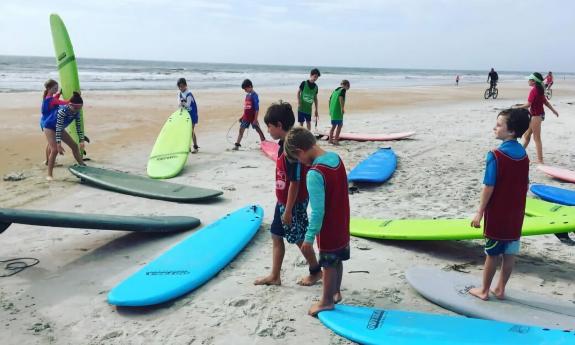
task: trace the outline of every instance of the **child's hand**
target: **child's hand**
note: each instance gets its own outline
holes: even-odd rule
[[[559,117],[559,115],[557,111],[555,110],[553,110],[553,114],[554,113],[556,117]]]
[[[316,118],[320,116],[318,116],[318,111],[316,108],[315,112],[315,116]]]
[[[286,209],[282,216],[282,223],[286,225],[291,225],[292,221],[292,212]]]
[[[480,214],[479,211],[475,216],[471,222],[471,226],[475,228],[480,228],[481,226],[481,220],[483,216],[481,212]]]
[[[57,143],[57,148],[58,152],[60,155],[64,155],[65,150],[64,149],[60,143],[58,145]]]

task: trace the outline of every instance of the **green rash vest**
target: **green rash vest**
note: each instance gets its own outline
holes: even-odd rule
[[[330,98],[329,107],[330,114],[331,120],[343,120],[343,116],[341,104],[339,99],[343,89],[342,87],[338,87],[338,88],[334,90]]]
[[[313,89],[309,87],[309,81],[304,81],[304,87],[300,94],[300,105],[297,111],[307,114],[312,114],[312,106],[315,98],[318,92],[318,87],[313,88]]]

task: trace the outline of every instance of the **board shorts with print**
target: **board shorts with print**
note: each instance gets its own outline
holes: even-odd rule
[[[300,243],[305,239],[308,223],[307,208],[308,202],[307,200],[303,202],[295,202],[292,212],[292,221],[291,225],[286,225],[282,223],[282,217],[285,211],[285,205],[276,202],[276,204],[273,221],[270,228],[270,232],[275,235],[285,238],[287,242],[291,244]]]
[[[240,121],[240,128],[242,128],[246,129],[250,127],[250,124],[253,129],[259,128],[259,124],[255,124],[249,121],[242,119]]]

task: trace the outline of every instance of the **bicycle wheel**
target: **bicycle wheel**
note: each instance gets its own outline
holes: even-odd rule
[[[550,100],[552,97],[552,89],[547,89],[545,94],[547,99]]]
[[[494,92],[492,94],[493,99],[496,99],[498,95],[498,89],[496,88],[494,88]]]
[[[484,98],[487,99],[491,96],[490,89],[488,89],[490,88],[486,89],[484,94]]]

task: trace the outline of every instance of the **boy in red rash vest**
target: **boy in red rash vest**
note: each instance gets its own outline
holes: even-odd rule
[[[289,130],[284,143],[284,149],[289,159],[296,159],[303,164],[310,166],[306,180],[312,210],[304,241],[301,247],[302,252],[313,252],[313,238],[317,239],[319,251],[319,263],[323,270],[323,292],[320,302],[314,305],[309,309],[308,314],[315,317],[321,311],[334,309],[334,304],[339,302],[342,298],[340,289],[342,280],[343,270],[342,262],[350,258],[350,235],[349,231],[350,213],[347,178],[345,167],[339,156],[332,152],[326,152],[316,144],[316,140],[313,134],[302,126]]]
[[[244,101],[244,111],[242,117],[239,119],[240,125],[238,136],[235,144],[234,145],[233,150],[238,150],[241,146],[241,141],[245,130],[251,126],[254,130],[255,129],[259,136],[261,141],[265,141],[265,137],[259,125],[258,119],[259,109],[259,98],[256,92],[254,91],[252,82],[248,79],[245,79],[242,83],[241,87],[246,93]]]
[[[488,300],[492,281],[496,271],[499,257],[502,256],[501,270],[499,280],[495,289],[491,291],[497,299],[505,299],[505,288],[513,269],[515,261],[515,255],[519,253],[521,232],[525,211],[526,195],[528,190],[529,176],[529,159],[521,144],[517,141],[525,132],[529,128],[530,120],[529,112],[525,109],[508,109],[499,113],[494,131],[495,137],[503,142],[499,147],[488,153],[483,190],[481,196],[479,208],[471,223],[473,227],[480,228],[481,218],[485,218],[484,229],[486,261],[484,266],[482,287],[470,288],[469,293],[483,300]]]

